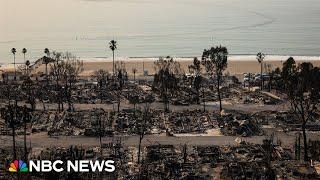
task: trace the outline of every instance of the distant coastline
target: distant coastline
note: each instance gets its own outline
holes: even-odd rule
[[[284,61],[288,59],[289,57],[293,57],[296,61],[320,61],[320,56],[309,55],[302,55],[300,56],[296,55],[292,56],[288,55],[266,55],[266,59],[265,60],[266,62],[271,61]],[[166,57],[164,56],[134,56],[132,57],[116,57],[115,61],[125,61],[123,62],[135,61],[139,62],[146,61],[155,61],[159,59],[159,57]],[[244,55],[233,54],[229,55],[228,61],[256,61],[256,55]],[[112,57],[79,57],[79,59],[85,62],[112,62]],[[195,56],[194,57],[190,56],[170,56],[175,59],[174,60],[183,62],[184,61],[191,61],[193,60]],[[13,63],[0,63],[0,65],[4,68],[11,65]],[[38,59],[28,59],[33,63]],[[1,62],[11,62],[11,60],[7,60],[5,61],[0,61]],[[24,63],[20,61],[16,61],[20,64]],[[196,58],[201,59],[201,56]]]
[[[235,75],[241,75],[248,72],[255,73],[260,73],[260,66],[257,60],[255,55],[246,56],[242,55],[234,56],[236,55],[230,55],[228,62],[228,66],[225,72]],[[132,73],[133,68],[137,69],[137,75],[142,75],[145,70],[149,76],[155,74],[154,67],[154,62],[160,58],[158,57],[116,57],[115,61],[121,61],[125,62],[125,66],[129,74]],[[80,74],[83,76],[92,76],[96,70],[102,69],[111,72],[112,70],[112,58],[102,57],[97,57],[95,58],[80,58],[84,63],[84,71]],[[264,63],[272,69],[281,68],[283,63],[291,56],[284,56],[270,55],[266,57]],[[315,66],[320,67],[320,56],[292,56],[296,61],[297,63],[306,62],[311,62]],[[184,72],[188,73],[189,69],[188,68],[192,63],[194,57],[173,57],[176,61],[180,62],[180,67]],[[4,71],[13,70],[13,64],[5,64],[0,67],[0,70]],[[35,72],[44,72],[45,66],[41,65]]]

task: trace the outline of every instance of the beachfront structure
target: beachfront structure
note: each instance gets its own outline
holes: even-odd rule
[[[17,72],[13,70],[12,71],[10,70],[11,71],[6,71],[2,72],[2,80],[3,82],[14,81],[15,79],[16,76],[16,80],[19,81],[23,79],[23,75],[22,72]]]

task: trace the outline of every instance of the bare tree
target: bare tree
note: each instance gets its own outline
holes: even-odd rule
[[[220,87],[222,79],[223,71],[227,68],[227,64],[228,52],[226,47],[220,46],[215,46],[217,47],[212,47],[209,49],[208,50],[204,50],[202,57],[202,63],[204,66],[209,76],[211,77],[215,76],[217,81],[217,89],[220,108],[219,108],[221,113],[222,109],[222,102],[221,98]]]
[[[170,57],[165,58],[167,59],[159,58],[160,59],[155,62],[155,70],[156,72],[154,76],[153,89],[159,92],[163,100],[164,106],[165,111],[169,111],[169,100],[170,96],[172,96],[178,88],[179,75],[180,75],[182,71],[181,72],[180,64],[176,61],[175,61]]]
[[[65,98],[69,106],[69,110],[73,110],[72,95],[72,91],[74,90],[74,86],[77,81],[79,75],[83,70],[83,62],[81,61],[75,56],[70,53],[66,52],[67,53],[54,53],[55,58],[55,62],[51,66],[51,74],[52,78],[56,83],[56,88],[58,104],[58,109],[59,113],[62,109],[63,111],[63,106],[64,98]]]
[[[22,113],[22,118],[24,126],[24,160],[27,160],[28,156],[27,143],[26,135],[27,137],[27,122],[28,124],[31,120],[31,116],[30,114],[31,110],[25,106],[21,109]]]
[[[103,90],[107,88],[108,81],[110,80],[110,76],[108,72],[109,71],[102,70],[104,69],[100,69],[96,71],[95,71],[93,75],[93,79],[94,78],[96,79],[98,83],[99,92],[100,100],[103,96]]]
[[[139,102],[139,96],[137,95],[129,95],[128,97],[129,103],[134,105],[134,110],[136,110],[136,106]]]
[[[282,77],[286,83],[285,91],[290,102],[295,115],[301,120],[301,126],[303,135],[304,151],[304,160],[307,161],[309,160],[308,151],[307,137],[306,132],[306,126],[307,122],[315,118],[315,112],[317,112],[320,103],[319,98],[320,100],[320,69],[317,67],[313,67],[312,63],[303,63],[296,67],[293,59],[289,58],[284,65],[283,70]]]
[[[197,103],[199,103],[200,90],[201,86],[202,79],[201,72],[201,61],[197,58],[195,57],[192,65],[189,66],[189,70],[190,68],[194,73],[193,84],[192,82],[193,87],[196,91],[197,95]],[[202,99],[204,100],[204,98]],[[202,102],[204,103],[206,102]]]
[[[120,108],[121,102],[122,92],[125,82],[127,74],[126,68],[125,67],[125,63],[123,62],[117,62],[115,65],[116,73],[114,77],[113,78],[115,82],[114,81],[115,89],[115,90],[117,94],[118,101],[117,106],[118,112],[120,112]]]
[[[144,109],[141,121],[139,124],[140,128],[139,129],[139,137],[138,154],[138,164],[140,164],[141,160],[141,153],[142,141],[145,135],[145,133],[147,130],[146,125],[149,120],[150,122],[150,105],[148,104],[147,103]]]

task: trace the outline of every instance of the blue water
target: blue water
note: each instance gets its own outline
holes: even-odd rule
[[[161,56],[199,56],[205,47],[221,44],[227,46],[231,54],[255,54],[260,51],[270,54],[285,55],[320,55],[320,5],[319,0],[178,0],[27,0],[1,0],[0,5],[0,63],[8,63],[12,61],[12,55],[10,51],[12,47],[18,48],[17,61],[23,62],[21,51],[24,47],[28,49],[27,58],[33,61],[42,56],[44,48],[60,51],[69,51],[82,58],[106,57],[112,56],[107,44],[114,37],[118,42],[117,56],[122,57]]]

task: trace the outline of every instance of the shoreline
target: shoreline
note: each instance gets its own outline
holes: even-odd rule
[[[266,55],[265,60],[266,61],[284,61],[288,59],[289,57],[293,57],[296,61],[320,61],[320,55],[291,55],[293,56],[287,55]],[[161,57],[165,58],[167,56],[143,56],[123,57],[119,57],[115,56],[115,61],[125,61],[123,62],[132,61],[155,61],[159,59]],[[228,57],[228,61],[257,61],[256,59],[256,55],[244,54],[230,54]],[[112,57],[78,57],[80,61],[87,62],[111,62],[113,61]],[[179,61],[191,61],[196,57],[200,60],[201,56],[171,56],[174,60]],[[6,66],[13,64],[10,59],[9,61],[0,61],[1,62],[10,62],[8,63],[0,63],[1,67]],[[23,62],[19,61],[15,62],[18,64],[23,64]],[[37,59],[33,59],[30,63],[34,63]]]
[[[260,73],[260,64],[256,61],[256,56],[252,55],[253,56],[229,56],[228,61],[228,66],[225,72],[234,75],[240,75],[246,73]],[[143,75],[146,70],[148,75],[153,75],[155,72],[154,66],[154,62],[159,59],[155,57],[151,58],[138,58],[140,57],[132,58],[125,58],[119,57],[115,59],[115,62],[119,62],[121,61],[125,63],[125,66],[129,75],[132,75],[132,68],[138,69],[136,75]],[[96,70],[102,69],[112,73],[112,64],[113,60],[106,58],[89,58],[87,59],[83,58],[79,59],[82,60],[84,65],[84,70],[81,74],[81,76],[92,76]],[[269,70],[273,70],[277,68],[281,68],[284,61],[285,61],[291,56],[270,56],[270,55],[265,58],[264,64],[269,66]],[[311,62],[315,66],[320,67],[320,57],[310,56],[292,56],[296,61],[297,64],[304,62]],[[186,58],[172,57],[179,62],[181,68],[184,73],[189,73],[189,67],[193,62],[193,58]],[[0,67],[0,71],[8,71],[13,70],[13,64],[7,64]],[[42,65],[35,69],[33,73],[44,72],[44,67],[46,66]],[[267,72],[264,66],[264,71]]]

